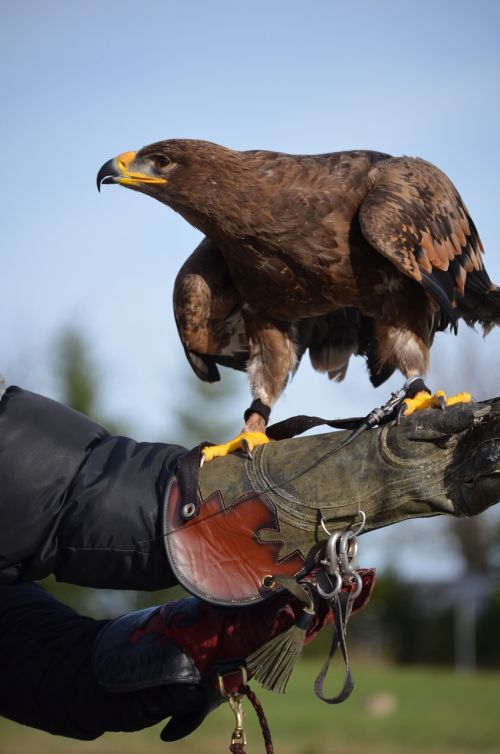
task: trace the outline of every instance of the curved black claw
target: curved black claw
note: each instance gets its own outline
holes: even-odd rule
[[[247,458],[251,461],[253,461],[253,454],[248,442],[245,438],[241,438],[241,447],[242,451]]]
[[[403,417],[407,407],[405,403],[404,402],[404,398],[403,398],[398,406],[396,410],[396,425],[399,426]]]
[[[438,394],[437,393],[434,397],[435,400],[437,400],[438,408],[441,410],[445,410],[447,405],[446,399],[444,395]]]

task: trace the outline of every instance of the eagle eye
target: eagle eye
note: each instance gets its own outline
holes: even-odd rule
[[[163,170],[169,167],[172,163],[171,159],[165,155],[155,155],[152,160],[155,169],[159,170]]]

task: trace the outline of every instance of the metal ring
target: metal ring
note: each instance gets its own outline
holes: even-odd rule
[[[358,527],[357,530],[353,531],[354,536],[359,536],[363,531],[365,527],[366,521],[366,515],[364,511],[360,510],[359,509],[359,513],[362,519],[361,522]]]
[[[316,588],[320,596],[325,599],[331,599],[337,595],[340,591],[342,587],[342,578],[338,572],[333,574],[329,574],[335,579],[335,586],[331,592],[325,592],[321,587],[316,580]]]
[[[343,532],[340,542],[339,551],[339,557],[340,569],[343,575],[348,576],[353,575],[356,564],[358,546],[356,538],[352,531]]]
[[[265,575],[261,580],[261,583],[264,588],[268,589],[272,589],[276,587],[276,583],[273,578],[272,574],[267,574],[269,575]]]
[[[331,532],[327,529],[323,516],[321,516],[320,523],[321,526],[323,530],[329,537],[332,536]]]
[[[350,594],[350,600],[353,601],[359,596],[361,592],[363,587],[363,583],[362,579],[360,575],[357,571],[353,571],[352,577],[356,583],[356,587],[355,591]]]
[[[336,532],[330,535],[325,550],[325,555],[327,563],[327,570],[332,576],[338,573],[339,569],[338,564],[338,559],[337,544],[341,536],[341,532]]]
[[[181,513],[182,517],[184,520],[188,520],[194,516],[196,512],[196,507],[194,503],[186,503],[182,508]]]
[[[339,550],[339,554],[347,554],[349,548],[350,542],[355,536],[351,530],[347,530],[342,533],[340,541]]]

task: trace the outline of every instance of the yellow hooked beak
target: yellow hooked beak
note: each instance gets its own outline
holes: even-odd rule
[[[168,180],[141,171],[130,168],[138,152],[130,151],[121,154],[105,163],[98,172],[97,179],[97,186],[99,191],[102,184],[116,183],[133,186],[144,184],[164,184]]]

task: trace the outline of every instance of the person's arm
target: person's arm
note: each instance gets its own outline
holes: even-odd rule
[[[170,532],[173,503],[164,500],[184,447],[155,443],[138,443],[127,437],[111,437],[102,427],[57,402],[11,387],[0,401],[0,584],[39,579],[53,572],[62,581],[97,587],[151,590],[190,580],[177,566],[171,543],[179,539],[183,525]],[[326,535],[319,524],[322,516],[329,531],[344,530],[358,520],[360,508],[366,515],[365,532],[415,517],[443,514],[475,515],[496,502],[500,496],[497,432],[500,421],[499,400],[478,404],[460,404],[445,411],[428,410],[359,436],[352,444],[334,451],[349,435],[348,431],[275,442],[257,448],[252,461],[236,454],[205,465],[198,474],[199,502],[217,498],[199,508],[196,531],[205,532],[209,545],[217,534],[218,523],[246,510],[242,523],[249,522],[252,543],[282,542],[281,559],[299,549],[306,562]],[[250,527],[259,497],[270,519],[256,539]],[[190,567],[195,579],[206,572],[208,563],[195,550]],[[226,514],[202,521],[206,507],[222,505]],[[234,540],[234,525],[229,541],[222,528],[217,548]],[[199,535],[184,554],[188,555],[201,543]],[[174,575],[165,554],[165,544],[175,571]],[[229,556],[237,568],[236,549]]]
[[[0,401],[0,584],[37,580],[54,573],[58,580],[96,587],[150,590],[166,587],[176,583],[169,569],[161,534],[161,509],[164,489],[176,460],[185,450],[179,446],[159,443],[139,443],[127,437],[112,437],[100,426],[81,414],[57,402],[16,387],[9,387]]]
[[[0,626],[1,703],[8,717],[63,734],[91,738],[104,730],[140,728],[176,711],[171,710],[168,689],[177,684],[169,653],[159,677],[153,663],[158,688],[136,687],[136,676],[116,685],[114,677],[90,669],[90,654],[100,642],[97,633],[102,624],[84,619],[58,604],[47,604],[36,589],[20,582],[54,572],[59,579],[92,586],[153,589],[176,581],[163,550],[166,542],[177,579],[205,598],[204,578],[214,576],[209,586],[216,604],[231,603],[234,581],[240,591],[241,573],[249,574],[250,593],[243,593],[230,608],[235,621],[246,612],[245,632],[261,636],[262,611],[237,606],[259,598],[265,615],[270,608],[269,574],[280,575],[288,560],[298,560],[297,574],[317,558],[327,537],[320,520],[333,532],[353,525],[362,507],[368,530],[414,517],[441,514],[474,515],[500,499],[498,432],[500,424],[500,400],[426,413],[362,435],[353,444],[334,452],[347,435],[340,433],[272,443],[255,450],[253,460],[234,455],[203,466],[198,479],[199,498],[184,500],[175,488],[176,463],[184,448],[110,437],[101,427],[61,405],[12,387],[0,401],[0,575],[5,583],[18,584],[2,587]],[[154,659],[161,648],[178,644],[197,667],[196,648],[210,646],[220,652],[215,659],[226,659],[225,635],[235,635],[226,610],[203,605],[215,614],[215,623],[203,621],[172,623],[171,616],[156,611],[147,618],[147,627],[138,625],[121,648],[137,647],[136,673],[143,672],[142,650],[152,644]],[[180,668],[184,693],[192,685],[195,702],[184,706],[185,717],[165,737],[185,735],[213,704],[212,688],[182,661]],[[97,682],[117,699],[93,709],[82,724],[82,701]],[[134,669],[133,657],[114,656],[116,621],[99,634],[111,640],[111,668]],[[247,559],[239,544],[248,542],[253,550],[270,550],[264,558]],[[191,634],[197,641],[185,652],[184,642]],[[227,544],[221,580],[221,543]],[[75,686],[67,698],[63,695],[73,679]],[[208,636],[202,632],[215,624],[215,629]],[[164,508],[167,486],[172,493]],[[132,700],[132,712],[127,713],[127,699]],[[221,587],[229,587],[229,596],[220,593]],[[92,718],[92,731],[85,727]]]
[[[283,600],[276,606],[263,605],[255,619],[250,611],[220,611],[192,598],[185,607],[175,604],[132,613],[112,621],[99,621],[79,615],[29,580],[53,573],[61,580],[94,586],[153,589],[176,583],[167,563],[161,524],[166,486],[177,458],[185,451],[178,446],[136,442],[126,437],[111,437],[102,427],[58,403],[17,388],[9,388],[0,403],[0,598],[0,714],[20,723],[72,738],[91,739],[111,730],[135,731],[172,717],[162,736],[169,741],[189,734],[222,699],[215,684],[211,664],[217,660],[244,662],[244,653],[260,645],[295,621],[295,614]],[[309,637],[320,628],[317,621]]]
[[[108,731],[135,731],[171,717],[161,736],[165,740],[176,740],[187,735],[199,726],[209,712],[223,702],[217,683],[217,671],[238,675],[248,655],[295,624],[302,611],[302,605],[284,594],[250,608],[217,608],[193,597],[129,613],[112,620],[96,620],[79,615],[36,585],[28,583],[0,588],[0,714],[17,722],[67,737],[91,740]],[[328,607],[320,604],[310,625],[304,638],[308,643],[331,618]]]
[[[0,586],[0,714],[17,722],[56,734],[79,739],[94,739],[106,731],[133,731],[155,724],[169,716],[193,714],[204,700],[204,693],[199,684],[199,675],[186,659],[178,683],[172,674],[164,684],[147,683],[134,689],[124,688],[122,693],[110,693],[99,683],[93,666],[92,655],[100,632],[109,627],[111,621],[97,620],[79,615],[35,584],[28,583],[12,586]],[[161,669],[161,649],[159,645],[157,667]],[[137,664],[142,660],[138,651]],[[117,672],[121,666],[117,657]]]

